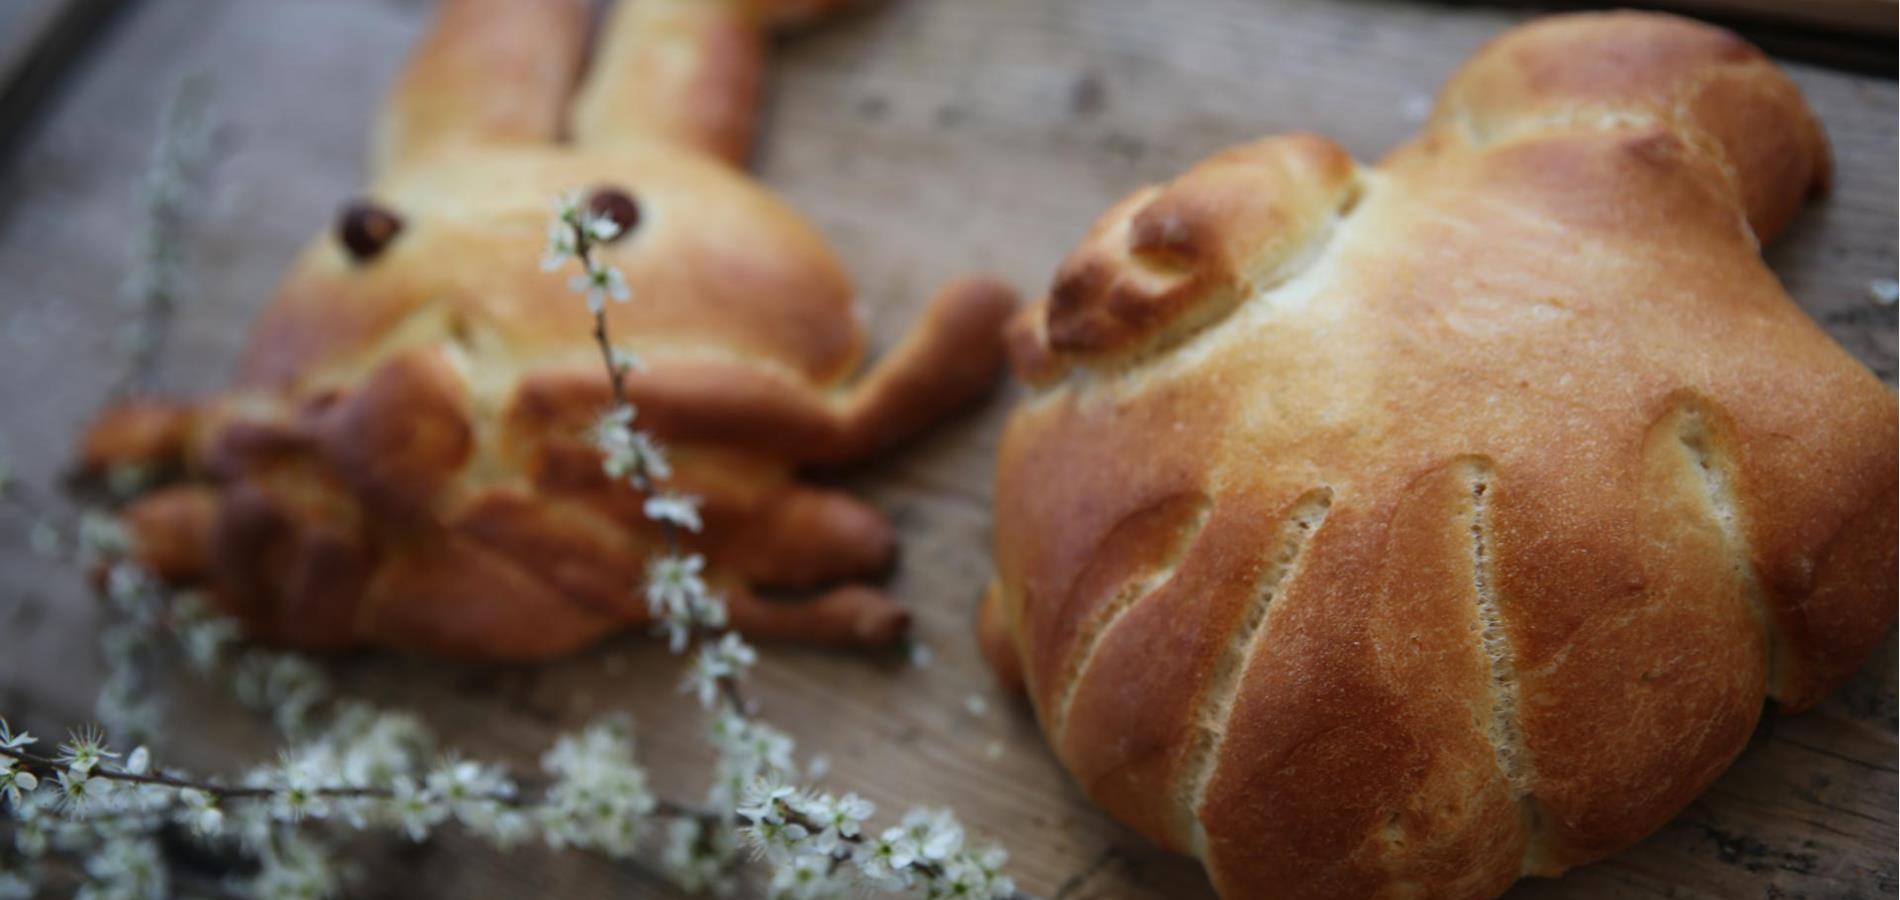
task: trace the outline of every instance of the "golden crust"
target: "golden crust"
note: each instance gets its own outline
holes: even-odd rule
[[[255,324],[240,370],[241,384],[268,389],[307,388],[327,378],[355,379],[367,364],[405,342],[492,340],[499,363],[591,356],[591,317],[560,277],[536,269],[553,198],[566,191],[616,186],[638,198],[643,222],[633,236],[603,247],[603,259],[620,268],[637,303],[609,305],[610,327],[632,351],[698,352],[736,358],[828,386],[848,375],[860,362],[864,340],[843,269],[820,236],[794,212],[738,171],[671,146],[650,141],[607,150],[560,147],[478,147],[433,156],[428,167],[400,170],[369,189],[376,201],[404,214],[405,227],[379,257],[361,265],[331,234],[318,237],[291,268],[274,301]]]
[[[752,12],[737,4],[697,2],[693,0],[664,0],[621,4],[611,11],[608,29],[634,35],[634,39],[609,43],[610,52],[593,62],[595,75],[575,104],[575,136],[580,142],[594,144],[623,140],[663,140],[699,150],[720,159],[741,165],[750,149],[763,68],[762,35]]]
[[[471,657],[534,658],[564,652],[651,618],[639,588],[645,562],[660,546],[638,490],[606,475],[586,431],[612,400],[586,306],[560,274],[537,269],[555,196],[610,187],[632,196],[638,221],[629,234],[596,249],[624,274],[634,302],[606,306],[611,335],[645,363],[625,380],[641,425],[668,444],[677,488],[703,496],[705,529],[686,543],[709,558],[708,578],[726,597],[733,626],[764,637],[842,644],[887,644],[901,636],[909,617],[878,590],[842,582],[885,574],[897,549],[883,515],[851,496],[799,483],[800,464],[854,460],[891,447],[989,390],[1002,365],[1001,328],[1016,304],[1008,288],[982,277],[952,282],[931,303],[919,328],[853,384],[865,341],[842,266],[808,223],[729,164],[747,144],[759,76],[763,21],[816,12],[830,0],[630,0],[610,19],[567,141],[559,134],[585,42],[585,6],[570,0],[447,0],[387,107],[373,198],[377,229],[318,236],[296,261],[253,328],[232,392],[194,405],[142,400],[105,413],[81,445],[81,470],[96,474],[126,462],[182,471],[197,483],[144,498],[126,513],[148,562],[174,580],[207,582],[212,598],[263,638],[322,650],[374,643],[410,651]],[[752,585],[825,591],[807,603],[772,602],[753,595]]]
[[[584,0],[540,0],[526,5],[515,0],[448,0],[440,4],[437,21],[411,58],[384,109],[375,139],[373,165],[382,172],[418,162],[445,148],[463,144],[542,143],[558,137],[567,99],[578,76],[587,41],[588,5]]]
[[[1310,134],[1267,139],[1220,153],[1164,187],[1137,192],[1104,217],[1056,275],[1046,316],[1048,346],[1057,352],[1094,359],[1131,356],[1210,323],[1252,293],[1274,287],[1325,237],[1335,217],[1355,202],[1359,187],[1355,164],[1334,143]]]
[[[1004,680],[1021,677],[1061,760],[1097,803],[1159,843],[1198,855],[1225,897],[1497,896],[1524,874],[1552,875],[1635,843],[1685,806],[1742,750],[1767,696],[1801,709],[1851,673],[1895,620],[1896,400],[1792,305],[1756,251],[1828,177],[1824,140],[1794,86],[1756,51],[1725,32],[1669,16],[1621,13],[1551,17],[1494,40],[1451,80],[1426,131],[1376,169],[1360,170],[1313,136],[1269,139],[1217,157],[1112,209],[1062,269],[1048,305],[1019,314],[1007,337],[1013,365],[1036,389],[1010,421],[999,452],[995,579],[979,631]],[[1241,276],[1250,260],[1273,274]]]

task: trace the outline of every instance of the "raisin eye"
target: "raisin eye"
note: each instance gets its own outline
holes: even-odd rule
[[[637,228],[641,220],[641,211],[638,201],[625,191],[611,187],[602,187],[594,190],[587,198],[587,210],[593,215],[611,220],[619,228],[612,241],[624,239]]]
[[[369,201],[354,201],[342,211],[337,224],[338,239],[358,263],[369,261],[381,253],[403,228],[403,220],[397,214]]]

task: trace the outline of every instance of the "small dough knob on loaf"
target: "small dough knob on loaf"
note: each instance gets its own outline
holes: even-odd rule
[[[1308,262],[1338,216],[1351,207],[1361,190],[1358,166],[1343,149],[1329,139],[1308,133],[1267,138],[1214,155],[1166,186],[1144,188],[1124,200],[1097,222],[1083,245],[1064,262],[1055,279],[1047,312],[1048,347],[1079,358],[1113,358],[1152,352],[1218,320],[1255,291],[1286,281]]]

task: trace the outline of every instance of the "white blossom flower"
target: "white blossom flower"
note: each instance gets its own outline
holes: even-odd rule
[[[406,713],[381,710],[364,703],[348,702],[340,704],[329,727],[306,751],[319,751],[325,758],[325,767],[334,771],[338,781],[346,785],[367,786],[384,784],[399,776],[412,775],[433,751],[433,741],[426,727],[414,716]]]
[[[105,586],[107,597],[123,612],[134,614],[148,610],[159,591],[158,583],[155,577],[141,565],[127,560],[118,560],[107,569]]]
[[[0,750],[7,750],[11,751],[20,750],[37,742],[36,738],[28,732],[22,731],[15,735],[4,718],[0,718]]]
[[[89,881],[85,888],[93,891],[92,896],[103,898],[162,898],[169,895],[168,874],[156,842],[151,838],[123,833],[112,833],[86,857],[85,868]]]
[[[515,785],[498,765],[473,762],[452,754],[442,761],[427,777],[425,784],[428,791],[441,799],[456,818],[466,824],[489,822],[500,810],[500,802],[514,797]]]
[[[839,888],[829,875],[830,859],[824,855],[800,854],[793,856],[775,868],[769,887],[771,897],[786,900],[810,900],[837,895]]]
[[[106,748],[103,732],[93,725],[89,725],[76,732],[69,732],[69,739],[58,748],[57,761],[70,770],[80,773],[88,773],[104,760],[118,758],[119,754]]]
[[[735,810],[738,815],[753,822],[781,823],[785,821],[784,806],[798,794],[796,787],[787,783],[775,772],[768,771],[753,780],[746,788]]]
[[[661,523],[668,523],[695,533],[702,530],[702,522],[699,510],[702,500],[694,495],[670,491],[655,494],[644,501],[644,513],[648,519]]]
[[[978,852],[960,852],[939,863],[932,869],[919,872],[927,898],[969,898],[973,900],[1005,900],[1016,895],[1013,880],[1001,874],[1001,868],[1007,859],[1007,854],[997,847],[990,847]]]
[[[19,761],[11,758],[0,758],[0,797],[5,797],[10,804],[16,808],[22,805],[24,795],[29,794],[38,787],[38,777],[33,773],[23,768]]]
[[[497,807],[493,815],[485,819],[468,822],[466,826],[477,835],[486,839],[494,846],[503,850],[508,850],[524,842],[533,832],[535,823],[527,813],[517,809]]]
[[[949,859],[926,877],[926,897],[932,900],[939,898],[963,900],[963,898],[987,898],[989,894],[987,887],[988,877],[966,857],[959,856]]]
[[[644,488],[650,482],[663,481],[671,477],[672,471],[669,460],[663,448],[648,432],[636,430],[630,435],[628,459],[631,465],[625,472],[614,477],[634,476],[635,487]]]
[[[390,785],[391,797],[388,803],[389,811],[410,839],[419,842],[427,838],[430,831],[448,817],[450,811],[435,796],[421,788],[412,777],[402,776],[393,780]]]
[[[0,900],[30,900],[39,894],[39,882],[38,873],[29,867],[22,866],[19,871],[0,872]]]
[[[578,252],[572,226],[558,219],[549,223],[546,234],[546,244],[540,262],[541,269],[545,272],[553,272],[562,266]]]
[[[632,453],[630,448],[632,424],[636,417],[636,407],[622,401],[599,414],[589,431],[590,440],[606,459],[623,459]]]
[[[985,877],[985,883],[991,898],[1005,898],[1013,896],[1016,890],[1014,880],[1002,873],[1008,859],[1008,854],[1001,846],[991,845],[970,856],[976,867]]]
[[[585,296],[589,311],[597,315],[603,312],[608,298],[620,303],[630,302],[631,292],[622,272],[617,267],[584,258],[585,269],[582,273],[571,278],[569,284],[570,289]]]
[[[178,817],[198,835],[209,838],[220,836],[223,830],[224,816],[216,796],[206,791],[195,789],[183,789],[179,796],[183,807]]]
[[[24,802],[15,807],[14,847],[20,855],[29,859],[34,859],[44,856],[49,850],[49,835],[48,822],[57,814],[53,811],[59,801],[49,798],[52,792],[48,791],[25,796]]]
[[[315,759],[287,751],[283,755],[277,768],[269,774],[269,786],[274,789],[270,802],[271,817],[280,822],[295,823],[307,818],[316,819],[326,818],[330,810],[330,800],[318,792],[324,785]]]
[[[300,656],[253,649],[240,658],[234,672],[233,686],[241,702],[253,710],[270,713],[280,730],[290,734],[301,731],[308,722],[310,712],[330,695],[330,683],[319,667]]]
[[[115,518],[99,510],[89,509],[81,514],[76,531],[78,563],[82,569],[90,569],[102,563],[127,556],[131,548],[130,539],[123,525]]]
[[[554,214],[555,221],[573,226],[579,223],[583,214],[583,199],[580,191],[565,191],[555,197]]]
[[[200,674],[208,674],[223,662],[227,651],[238,642],[240,632],[235,620],[225,617],[209,617],[182,622],[177,629],[178,641],[190,666]]]
[[[731,832],[724,828],[710,828],[697,817],[683,817],[670,821],[660,859],[666,873],[676,886],[691,894],[711,893],[716,896],[729,896],[737,890],[737,884],[730,873],[737,851],[730,838]]]
[[[609,242],[620,235],[622,228],[611,216],[589,210],[582,213],[581,228],[587,235],[591,241],[600,243]]]
[[[88,880],[78,896],[107,900],[161,899],[170,896],[168,871],[163,863],[156,841],[148,837],[113,835],[87,853],[84,866]]]
[[[631,427],[636,410],[629,404],[621,403],[601,414],[589,431],[593,445],[602,453],[602,469],[611,479],[628,479],[637,488],[645,489],[653,481],[664,480],[671,475],[670,465],[660,445],[647,433]]]
[[[906,891],[914,882],[914,876],[910,868],[916,857],[911,841],[901,828],[891,828],[875,839],[868,842],[852,855],[860,874],[870,885],[888,891]]]
[[[223,833],[245,851],[253,855],[265,852],[283,826],[273,819],[268,803],[259,802],[243,802],[223,809]],[[245,780],[246,787],[266,787],[270,769],[264,768],[248,774]]]
[[[824,853],[830,853],[844,843],[859,838],[862,825],[875,811],[875,805],[854,793],[848,793],[840,797],[821,795],[813,801],[808,812],[810,817],[821,829],[814,842],[816,849]]]
[[[646,589],[650,608],[656,614],[671,606],[684,605],[688,596],[706,592],[706,586],[701,576],[705,565],[704,557],[697,554],[667,554],[654,557],[648,564]]]
[[[789,736],[765,723],[751,719],[730,709],[721,709],[712,722],[709,735],[717,755],[711,801],[716,808],[731,809],[737,805],[739,797],[754,780],[762,778],[784,779],[793,768],[794,743]]]
[[[292,835],[265,848],[260,855],[258,873],[250,880],[243,893],[248,896],[278,898],[285,900],[316,900],[337,895],[341,888],[336,869],[318,846],[310,840]]]
[[[645,366],[641,358],[633,352],[619,347],[612,347],[609,352],[609,360],[616,372],[624,373],[643,370]]]
[[[758,856],[781,862],[797,855],[800,845],[810,837],[810,832],[804,825],[792,822],[765,820],[756,820],[741,826],[739,830]]]
[[[536,813],[550,847],[571,846],[595,850],[616,858],[630,856],[636,849],[648,819],[657,804],[648,788],[645,772],[634,763],[635,749],[629,722],[611,718],[594,723],[579,733],[561,736],[541,760],[542,768],[554,777]]]
[[[907,813],[901,823],[902,828],[916,843],[918,854],[921,858],[939,863],[962,848],[963,832],[950,810],[932,810],[919,808]]]
[[[56,793],[61,813],[70,818],[82,819],[98,806],[101,796],[107,790],[103,785],[93,783],[87,770],[70,768],[59,771],[56,775]]]
[[[653,558],[648,565],[645,593],[649,609],[661,629],[667,633],[672,652],[680,652],[696,628],[719,628],[725,623],[724,602],[710,593],[701,575],[706,561],[698,554],[665,554]]]
[[[703,707],[711,708],[720,696],[722,680],[742,677],[757,660],[757,652],[735,633],[726,631],[718,640],[703,645],[689,672],[685,685],[686,690],[694,693]]]

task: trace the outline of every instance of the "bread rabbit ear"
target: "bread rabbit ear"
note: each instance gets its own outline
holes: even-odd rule
[[[801,23],[848,4],[848,0],[620,0],[609,13],[587,80],[576,101],[572,132],[577,143],[595,145],[630,140],[657,140],[688,147],[737,165],[750,153],[764,75],[768,28]]]
[[[1510,32],[1489,44],[1454,76],[1442,93],[1431,127],[1483,145],[1532,132],[1646,118],[1675,132],[1725,184],[1759,240],[1765,243],[1780,233],[1805,199],[1826,186],[1831,170],[1826,138],[1795,84],[1762,52],[1734,34],[1721,29],[1670,27],[1652,19],[1634,38],[1631,18],[1606,16],[1552,18]]]
[[[443,0],[430,30],[411,58],[383,110],[376,135],[372,169],[379,173],[389,172],[441,148],[461,143],[552,141],[560,134],[568,100],[586,50],[589,12],[584,0]]]
[[[1098,222],[1082,246],[1060,267],[1051,292],[1046,327],[1050,348],[1075,358],[1106,361],[1158,350],[1223,317],[1247,297],[1287,280],[1314,257],[1313,250],[1331,234],[1333,221],[1354,206],[1360,193],[1359,167],[1338,144],[1317,135],[1297,134],[1265,139],[1212,156],[1166,186],[1141,190],[1120,203]]]
[[[657,140],[688,147],[735,164],[742,164],[750,150],[763,76],[765,45],[764,26],[745,4],[734,0],[621,0],[609,14],[589,76],[576,101],[573,121],[575,141],[586,146],[630,140]]]

